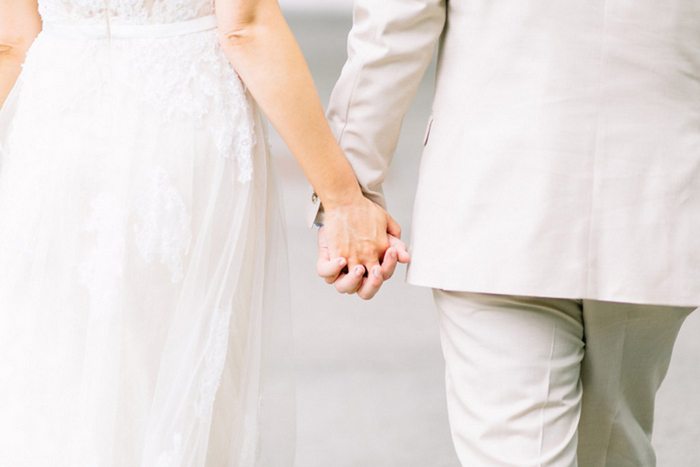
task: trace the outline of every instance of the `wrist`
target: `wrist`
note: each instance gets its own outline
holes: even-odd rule
[[[365,199],[359,184],[356,183],[346,188],[331,190],[327,192],[318,193],[319,198],[323,207],[326,212],[336,209],[356,204]]]

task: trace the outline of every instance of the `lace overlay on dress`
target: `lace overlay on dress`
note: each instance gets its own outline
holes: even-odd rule
[[[206,419],[211,416],[216,393],[219,387],[228,349],[229,330],[231,321],[232,307],[230,306],[217,310],[214,319],[217,321],[212,330],[205,355],[205,368],[201,383],[200,389],[199,400],[196,404],[196,415],[201,419]]]
[[[214,106],[217,114],[226,117],[217,119],[215,126],[209,129],[215,133],[218,153],[225,157],[233,157],[237,160],[239,172],[238,179],[241,183],[250,181],[252,173],[252,150],[256,143],[252,103],[245,87],[219,47],[215,30],[189,35],[184,38],[177,36],[169,38],[138,40],[143,43],[134,62],[140,75],[146,77],[145,90],[142,94],[149,104],[157,108],[166,122],[182,116],[192,118],[199,127],[203,127],[207,116]],[[185,67],[181,66],[183,57],[197,57],[197,62]],[[208,70],[203,74],[202,69]]]
[[[80,284],[88,289],[91,302],[91,313],[101,316],[108,316],[116,312],[115,308],[119,302],[120,286],[124,271],[125,236],[123,235],[127,212],[123,202],[117,198],[104,193],[91,203],[91,214],[85,226],[85,231],[94,235],[94,246],[91,252],[83,262],[80,268]]]
[[[177,432],[173,437],[173,442],[172,449],[166,451],[162,453],[158,458],[157,465],[156,467],[177,467],[181,465],[183,453],[182,436]]]
[[[217,155],[237,160],[237,181],[244,183],[251,180],[253,167],[252,153],[256,144],[254,111],[251,97],[219,46],[215,30],[179,36],[110,41],[101,39],[81,40],[57,39],[40,35],[36,43],[45,49],[39,58],[35,56],[36,46],[29,50],[24,66],[26,86],[39,90],[28,98],[47,109],[42,119],[50,121],[58,115],[78,112],[82,104],[105,99],[104,93],[107,86],[125,88],[148,108],[153,109],[167,125],[188,118],[194,127],[214,134]],[[61,70],[67,74],[60,94],[53,92],[51,83],[44,83],[50,69]],[[72,64],[68,69],[64,65],[66,60]],[[14,144],[11,137],[7,145]]]
[[[137,197],[139,222],[134,226],[135,234],[135,243],[141,255],[146,262],[151,263],[156,256],[160,256],[161,263],[167,266],[171,273],[171,280],[176,283],[183,278],[183,256],[187,254],[192,237],[190,226],[191,218],[184,203],[177,190],[173,185],[166,170],[162,168],[154,170],[148,187]]]
[[[97,24],[105,21],[108,13],[110,22],[122,24],[146,24],[165,23],[183,21],[213,14],[214,10],[214,4],[212,0],[39,0],[39,10],[44,20],[64,23],[80,21],[84,23]]]

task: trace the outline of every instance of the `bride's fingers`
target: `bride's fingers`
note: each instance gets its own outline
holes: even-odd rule
[[[320,256],[317,263],[317,272],[320,277],[324,279],[326,283],[331,284],[336,281],[336,280],[347,264],[347,260],[344,258],[337,258],[330,260]]]
[[[370,272],[367,278],[366,278],[357,292],[358,296],[364,300],[369,300],[373,298],[380,289],[384,281],[382,266],[376,265],[370,268]]]
[[[341,293],[352,294],[356,292],[360,287],[362,283],[365,270],[364,266],[356,265],[351,268],[347,274],[335,281],[335,287],[337,291]]]

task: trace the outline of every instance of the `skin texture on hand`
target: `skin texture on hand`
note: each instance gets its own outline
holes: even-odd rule
[[[344,257],[333,256],[328,246],[326,231],[326,226],[319,228],[318,234],[319,256],[317,267],[318,274],[329,284],[334,284],[338,292],[351,294],[355,293],[364,300],[368,300],[374,297],[385,281],[391,278],[398,263],[406,264],[410,259],[406,246],[398,237],[391,234],[387,235],[389,247],[384,253],[380,263],[373,266],[365,277],[365,269],[358,266],[354,268],[347,268],[348,262]]]
[[[328,247],[331,257],[344,257],[348,262],[348,268],[352,272],[360,265],[369,273],[374,266],[379,264],[389,246],[387,232],[390,226],[393,231],[400,230],[396,224],[384,210],[363,196],[361,195],[354,198],[353,202],[325,209],[325,233]]]

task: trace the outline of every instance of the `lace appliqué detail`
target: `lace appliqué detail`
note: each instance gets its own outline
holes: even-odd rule
[[[199,399],[196,404],[195,409],[196,416],[202,419],[206,419],[211,416],[215,399],[220,383],[228,348],[229,331],[232,311],[232,307],[228,306],[223,309],[218,309],[214,316],[215,323],[211,330],[205,355],[205,367],[200,387]]]
[[[183,454],[182,437],[178,432],[173,437],[172,448],[160,454],[158,458],[156,467],[177,467],[181,465],[182,458]]]
[[[179,282],[183,277],[183,257],[188,253],[192,236],[190,226],[191,218],[183,201],[165,169],[159,167],[152,174],[150,183],[143,192],[137,198],[140,223],[134,226],[136,245],[141,255],[146,262],[151,263],[156,256],[160,256],[161,263],[169,268],[172,282]]]
[[[187,117],[192,119],[198,128],[205,128],[214,133],[217,152],[222,156],[235,158],[238,166],[238,182],[251,181],[253,171],[252,152],[256,143],[253,105],[251,99],[239,77],[228,61],[220,47],[216,31],[207,31],[183,37],[138,40],[134,51],[139,54],[134,60],[138,76],[147,77],[140,94],[147,103],[157,109],[166,122],[179,118]],[[192,61],[184,66],[184,57],[192,57]]]
[[[60,22],[78,22],[92,24],[105,22],[107,11],[111,22],[123,24],[141,24],[162,23],[182,21],[212,14],[214,13],[214,0],[39,0],[39,10],[44,20]]]
[[[241,458],[244,464],[248,464],[253,465],[260,453],[260,434],[261,428],[260,415],[262,404],[262,396],[259,396],[255,410],[249,410],[244,423],[244,428],[243,432],[246,433],[245,439],[242,447]]]
[[[236,179],[244,184],[253,178],[253,151],[256,144],[255,122],[256,114],[251,96],[221,50],[216,31],[206,31],[181,36],[110,41],[100,39],[86,40],[73,40],[39,36],[27,55],[23,98],[28,98],[47,110],[46,119],[50,120],[80,113],[83,104],[96,101],[105,102],[109,94],[109,106],[133,101],[147,112],[154,112],[166,126],[177,122],[190,125],[199,132],[209,133],[214,141],[211,151],[225,158],[233,158],[236,162]],[[65,84],[59,94],[52,79],[57,73]]]
[[[79,271],[80,283],[89,290],[92,312],[101,315],[108,315],[115,311],[115,307],[119,300],[120,288],[120,283],[124,273],[125,238],[123,233],[126,216],[126,209],[121,201],[104,193],[91,203],[91,214],[85,226],[87,232],[95,234],[94,248],[81,265]]]

